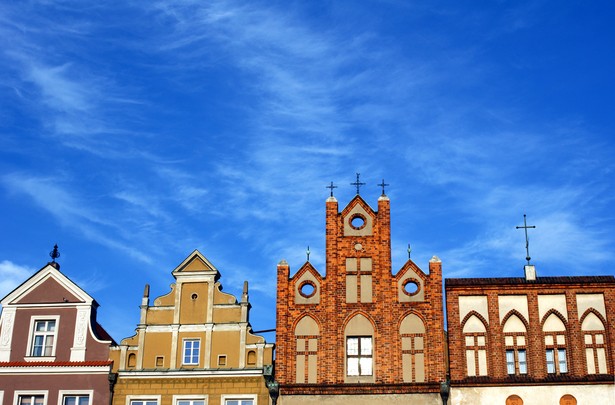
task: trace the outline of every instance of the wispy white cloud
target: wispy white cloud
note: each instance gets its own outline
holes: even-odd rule
[[[121,227],[120,224],[105,216],[95,208],[95,205],[82,200],[73,192],[69,191],[69,187],[64,187],[64,180],[59,178],[34,176],[21,173],[12,173],[5,175],[1,178],[2,182],[11,193],[26,195],[39,208],[52,214],[60,224],[75,229],[84,236],[96,242],[123,252],[136,259],[147,263],[152,261],[150,257],[140,252],[136,247],[127,245],[113,238],[105,229]]]
[[[26,280],[30,276],[37,270],[26,266],[19,265],[8,260],[4,260],[0,262],[0,297],[3,297],[9,293],[15,288]]]

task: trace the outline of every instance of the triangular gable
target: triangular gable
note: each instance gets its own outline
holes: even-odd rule
[[[76,302],[93,303],[93,298],[51,264],[48,264],[41,269],[6,296],[0,302],[3,306],[28,303],[45,303],[54,302],[63,303],[65,298],[70,302]],[[48,292],[43,290],[47,287],[53,289]]]
[[[69,302],[73,303],[84,302],[73,295],[70,291],[60,284],[57,280],[52,277],[48,277],[26,293],[15,302],[21,304],[52,303],[56,303]]]
[[[173,270],[173,274],[181,272],[213,272],[218,273],[218,271],[208,259],[204,256],[197,250],[194,250],[182,263]]]
[[[322,280],[323,278],[319,272],[313,266],[310,262],[305,262],[303,266],[299,269],[296,274],[290,278],[293,279],[297,279],[301,278],[304,274],[308,272],[312,274],[317,280]]]
[[[397,273],[394,278],[398,280],[402,278],[409,272],[415,274],[423,280],[427,280],[428,277],[427,274],[422,271],[412,260],[408,259],[408,260]]]
[[[371,207],[360,195],[356,195],[346,206],[342,211],[341,215],[345,217],[355,206],[359,205],[370,215],[375,218],[376,212]]]

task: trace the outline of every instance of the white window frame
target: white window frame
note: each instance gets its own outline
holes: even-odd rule
[[[209,404],[208,403],[208,396],[206,395],[173,395],[173,405],[177,405],[179,401],[191,401],[200,400],[204,401],[205,405]]]
[[[182,348],[183,346],[182,353],[182,365],[199,365],[200,363],[201,349],[201,339],[199,338],[184,338]],[[196,363],[189,362],[185,362],[186,356],[186,343],[189,341],[193,341],[191,342],[197,341],[199,342],[199,346],[198,350],[197,361]],[[194,356],[190,355],[191,359]],[[190,349],[193,351],[194,349],[195,348]]]
[[[94,405],[94,390],[59,390],[58,393],[58,405],[64,405],[64,397],[69,396],[88,396],[89,398],[89,405]]]
[[[359,335],[355,336],[353,335],[351,336],[346,336],[345,348],[346,366],[346,376],[353,378],[374,378],[374,339],[372,335]],[[358,355],[350,355],[348,352],[348,343],[350,339],[356,339],[357,343]],[[369,355],[361,353],[361,339],[369,339],[371,348]],[[358,365],[357,364],[358,374],[354,375],[349,373],[349,366],[348,366],[350,359],[357,359]],[[370,373],[366,374],[362,373],[361,366],[361,359],[370,359]]]
[[[161,404],[161,395],[127,395],[126,398],[126,405],[131,405],[132,401],[156,401],[156,404],[159,405]]]
[[[45,405],[47,404],[48,396],[48,391],[46,390],[21,390],[17,391],[18,390],[14,391],[13,405],[19,405],[19,397],[22,396],[33,396],[42,395],[43,397],[43,404]]]
[[[230,394],[225,394],[221,396],[221,405],[226,405],[226,401],[231,400],[248,400],[248,399],[253,401],[253,405],[258,405],[257,400],[257,395],[249,394],[238,394],[234,395]]]
[[[24,358],[27,361],[54,361],[56,356],[57,340],[58,336],[60,316],[58,315],[52,316],[46,315],[41,316],[32,316],[30,320],[30,324],[26,355]],[[35,333],[34,329],[36,322],[41,321],[51,321],[51,320],[55,321],[55,325],[53,334],[54,340],[51,356],[33,356],[32,353],[33,348],[33,344]]]

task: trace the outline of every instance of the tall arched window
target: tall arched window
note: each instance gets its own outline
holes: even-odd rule
[[[523,375],[527,374],[527,333],[526,326],[518,316],[513,313],[506,321],[503,328],[505,344],[505,348],[507,372],[510,375]]]
[[[346,382],[365,382],[374,381],[374,332],[372,324],[364,315],[357,314],[350,320],[346,326],[344,335],[345,337],[345,347],[346,359],[345,363],[346,373]]]
[[[466,350],[466,364],[467,376],[483,376],[487,375],[487,359],[486,352],[487,348],[486,341],[486,328],[484,324],[476,315],[471,315],[466,321],[463,326],[463,333]]]
[[[296,383],[317,383],[317,363],[318,339],[320,334],[319,327],[315,320],[308,316],[304,316],[297,324],[295,328],[296,358]]]
[[[543,325],[543,330],[546,353],[546,359],[547,373],[552,374],[563,374],[568,372],[567,357],[566,327],[562,320],[553,312],[545,321]]]
[[[402,349],[403,377],[403,382],[425,382],[424,357],[424,343],[425,327],[423,322],[416,314],[410,314],[404,318],[400,326],[400,330]]]
[[[605,338],[605,332],[604,325],[597,315],[590,311],[583,320],[581,329],[583,330],[586,358],[587,370],[588,374],[608,374],[607,366],[606,355],[607,350]]]

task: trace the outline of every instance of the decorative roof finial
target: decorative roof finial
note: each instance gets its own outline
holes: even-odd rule
[[[359,195],[360,193],[360,186],[364,185],[367,183],[360,182],[360,173],[356,173],[356,182],[352,183],[349,184],[352,185],[356,186],[357,190],[356,194]]]
[[[337,185],[336,187],[332,181],[331,181],[329,186],[326,186],[326,188],[330,189],[330,196],[333,197],[333,192],[334,188],[337,188]]]
[[[410,244],[408,244],[407,252],[408,254],[408,258],[410,261],[411,257],[411,252],[412,250]]]
[[[385,187],[390,185],[388,184],[386,184],[383,178],[382,181],[378,186],[382,187],[382,196],[383,196],[387,195],[385,193]]]
[[[307,262],[311,261],[310,260],[310,254],[311,252],[309,246],[308,244],[306,252],[307,258]]]
[[[525,233],[526,245],[526,255],[527,265],[530,265],[530,262],[531,258],[529,252],[529,240],[528,236],[527,229],[532,228],[536,228],[536,226],[528,226],[526,220],[526,214],[523,215],[524,219],[524,226],[516,226],[516,229],[524,229]]]
[[[60,252],[58,250],[58,246],[59,245],[55,244],[53,249],[49,254],[52,259],[52,263],[55,263],[57,258],[61,257],[60,256]]]

